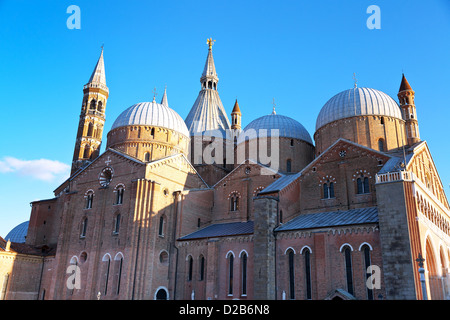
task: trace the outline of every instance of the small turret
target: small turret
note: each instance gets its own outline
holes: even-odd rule
[[[399,103],[402,110],[402,116],[405,121],[405,126],[407,141],[408,145],[412,145],[416,143],[421,141],[420,137],[415,104],[414,100],[415,94],[406,78],[403,73],[400,88],[398,94]]]
[[[231,129],[241,130],[241,112],[236,98],[236,100],[233,109],[231,113],[231,121],[232,119]]]

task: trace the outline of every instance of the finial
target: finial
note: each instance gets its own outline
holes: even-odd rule
[[[357,80],[356,75],[357,74],[353,73],[354,87],[355,88],[357,88]]]
[[[208,38],[210,39],[207,39],[207,43],[209,46],[209,50],[211,50],[213,45],[216,40],[213,40],[212,38]]]
[[[152,92],[153,92],[153,102],[155,102],[155,100],[157,93],[156,88],[155,86]]]
[[[274,97],[273,99],[273,103],[272,101],[273,107],[272,115],[273,113],[275,116],[276,112],[275,109],[276,105]]]

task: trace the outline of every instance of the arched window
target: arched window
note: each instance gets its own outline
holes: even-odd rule
[[[116,289],[115,293],[118,294],[120,293],[120,287],[122,271],[123,261],[123,255],[119,252],[114,258],[115,263],[116,277]]]
[[[150,153],[148,152],[146,152],[144,156],[144,161],[146,162],[150,162]]]
[[[352,261],[351,249],[349,246],[345,246],[343,250],[344,251],[345,267],[346,280],[347,286],[347,290],[350,294],[354,294],[353,288]]]
[[[123,185],[120,185],[116,187],[116,204],[118,205],[123,204],[124,189]]]
[[[239,195],[236,193],[232,193],[230,196],[230,211],[237,211],[239,208]]]
[[[205,259],[203,255],[201,255],[199,259],[200,266],[199,275],[199,280],[202,281],[204,280],[205,270]]]
[[[103,112],[103,106],[102,101],[99,101],[97,106],[97,110],[100,112]]]
[[[241,295],[246,296],[247,294],[247,253],[245,252],[244,251],[241,255]]]
[[[111,262],[109,254],[105,254],[102,260],[106,264],[102,267],[104,268],[104,283],[103,294],[106,295],[107,295],[108,291],[108,284],[110,268],[110,264]]]
[[[295,255],[293,250],[289,250],[288,255],[288,261],[289,285],[289,299],[295,299],[295,283],[294,264],[294,255]]]
[[[359,194],[370,193],[370,190],[368,177],[364,177],[364,175],[362,175],[358,178],[357,179],[357,193]]]
[[[95,110],[96,108],[96,101],[94,98],[92,101],[91,99],[90,108],[91,110]]]
[[[116,216],[115,214],[114,223],[114,227],[113,234],[118,234],[119,232],[120,226],[120,222],[121,216],[122,215],[118,214]]]
[[[333,198],[335,197],[334,188],[334,182],[330,182],[330,180],[327,180],[327,182],[323,184],[323,199],[328,199]]]
[[[366,273],[366,281],[372,275],[369,273],[367,273],[367,268],[371,265],[370,250],[371,250],[369,246],[366,244],[360,249],[362,249],[364,262],[364,266],[365,268],[364,273]],[[374,298],[373,293],[373,289],[370,289],[366,284],[367,296],[368,300],[373,300]]]
[[[159,228],[158,235],[162,237],[164,236],[164,228],[165,216],[163,215],[162,214],[159,220]]]
[[[89,123],[88,128],[87,136],[89,137],[93,137],[94,129],[94,125],[93,123]]]
[[[84,147],[83,158],[85,159],[89,159],[90,155],[90,147],[89,145],[85,145]]]
[[[187,281],[192,281],[193,271],[193,260],[192,256],[189,256],[188,259],[188,274]]]
[[[86,200],[86,204],[85,209],[91,209],[93,204],[93,193],[92,191],[88,191],[86,195],[85,196]]]
[[[378,147],[379,151],[382,151],[383,153],[384,149],[384,141],[383,139],[379,139],[378,142]]]
[[[310,250],[306,248],[303,252],[305,268],[305,272],[306,292],[306,299],[310,300],[312,297],[311,277],[311,263],[310,254],[311,254]]]
[[[87,227],[88,219],[86,216],[82,221],[80,231],[80,238],[84,238],[86,237]]]
[[[234,264],[234,254],[231,252],[229,252],[227,257],[228,263],[228,295],[233,295],[233,282]]]
[[[292,163],[291,159],[288,159],[286,162],[286,170],[287,172],[291,172],[292,168],[291,167],[291,163]]]

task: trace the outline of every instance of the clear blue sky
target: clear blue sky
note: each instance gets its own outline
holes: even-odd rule
[[[450,183],[448,128],[450,71],[450,0],[416,1],[351,0],[217,1],[80,1],[34,1],[0,0],[0,102],[2,113],[0,160],[0,236],[5,236],[12,227],[29,219],[31,200],[53,198],[53,191],[67,176],[72,157],[82,97],[82,87],[88,80],[98,58],[103,43],[107,83],[110,93],[106,111],[103,151],[106,144],[106,134],[117,116],[126,108],[137,102],[151,101],[153,87],[157,88],[159,100],[166,84],[169,105],[185,119],[200,89],[199,81],[207,54],[206,38],[217,39],[213,49],[219,80],[218,91],[226,109],[229,114],[237,96],[243,116],[243,126],[256,118],[271,112],[273,97],[277,105],[277,113],[290,116],[302,123],[313,136],[315,128],[315,120],[322,106],[334,95],[353,86],[353,72],[358,80],[358,86],[378,89],[396,98],[403,70],[416,93],[416,104],[421,136],[429,145],[447,194]],[[366,22],[371,15],[365,12],[372,3],[381,9],[381,30],[367,29]],[[71,14],[65,12],[70,5],[80,6],[81,29],[68,29],[66,23]]]

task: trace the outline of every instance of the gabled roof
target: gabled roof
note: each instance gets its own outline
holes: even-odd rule
[[[275,170],[270,167],[264,165],[259,162],[252,159],[246,159],[237,166],[224,177],[217,182],[216,183],[216,184],[212,186],[214,187],[218,186],[221,182],[228,178],[238,170],[239,170],[240,167],[244,165],[247,165],[247,161],[249,163],[255,164],[261,167],[262,167],[263,170],[267,170],[273,173],[273,174],[277,174],[281,176],[284,176],[284,174],[280,173],[281,172]]]
[[[287,175],[283,177],[278,179],[263,190],[258,194],[264,194],[281,191],[299,178],[308,170],[313,167],[316,163],[326,156],[326,154],[338,144],[342,142],[348,143],[371,152],[377,153],[384,156],[392,158],[393,156],[386,153],[369,148],[356,143],[345,139],[341,138],[336,141],[317,157],[298,173],[291,175]]]
[[[204,228],[189,234],[178,239],[180,241],[197,239],[218,237],[233,236],[249,234],[253,234],[253,229],[254,225],[253,221],[249,221],[245,222],[239,222],[225,223],[213,224]]]
[[[277,231],[286,231],[318,228],[340,226],[378,223],[378,212],[377,207],[365,208],[353,209],[345,211],[337,211],[305,214],[301,214],[274,230]]]

